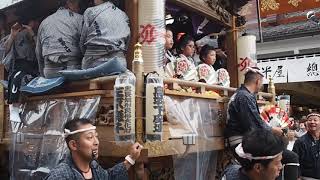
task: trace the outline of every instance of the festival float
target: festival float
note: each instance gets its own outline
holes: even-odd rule
[[[7,115],[7,108],[2,94],[1,114],[3,118],[0,122],[1,137],[1,149],[4,150],[10,146],[11,174],[17,179],[28,177],[32,179],[40,179],[55,166],[67,150],[62,135],[64,122],[74,118],[88,118],[94,120],[99,134],[100,148],[99,161],[105,167],[110,167],[117,162],[121,162],[128,153],[128,147],[135,141],[142,143],[144,148],[139,159],[129,173],[131,179],[217,179],[225,166],[224,140],[223,133],[226,116],[226,108],[229,98],[241,82],[239,69],[249,65],[240,62],[245,59],[254,62],[254,57],[238,52],[242,56],[237,58],[237,11],[249,1],[243,0],[235,1],[161,0],[154,1],[146,0],[132,0],[122,2],[131,22],[131,42],[128,50],[127,63],[130,70],[115,76],[107,76],[78,81],[67,81],[56,89],[45,94],[29,94],[25,99],[26,103],[21,106],[21,112],[22,122],[17,133],[11,133]],[[183,67],[167,67],[172,75],[178,70],[187,77],[197,73],[199,78],[211,83],[197,82],[178,79],[173,76],[168,77],[163,69],[165,20],[165,14],[169,6],[174,9],[181,9],[191,14],[200,15],[221,29],[225,29],[227,38],[228,70],[220,70],[215,77],[210,76],[206,68],[201,67],[193,72],[184,71]],[[260,99],[258,103],[262,105],[274,103],[275,95],[274,87],[271,82],[269,93],[259,93]],[[254,47],[249,44],[251,55],[255,53]],[[255,43],[250,39],[243,43]],[[241,51],[247,51],[243,46]]]

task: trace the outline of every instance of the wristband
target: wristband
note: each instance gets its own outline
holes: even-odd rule
[[[135,164],[135,160],[132,159],[131,155],[127,155],[125,158],[125,160],[126,160],[133,166]]]

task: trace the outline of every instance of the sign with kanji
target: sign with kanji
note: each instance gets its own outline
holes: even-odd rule
[[[266,61],[264,62],[262,61],[258,63],[258,66],[263,74],[264,74],[264,84],[268,84],[269,82],[269,77],[271,76],[272,80],[273,78],[274,83],[285,83],[287,82],[288,74],[288,66],[286,62],[286,60],[282,61]]]
[[[313,55],[315,56],[305,56],[302,58],[297,58],[291,59],[293,58],[282,60],[265,60],[261,61],[261,59],[258,63],[258,66],[261,70],[265,77],[264,82],[266,85],[269,81],[269,77],[270,75],[273,79],[275,83],[301,82],[312,81],[320,81],[320,56]]]
[[[313,81],[320,81],[320,57],[311,57],[307,58],[303,58],[290,61],[289,59],[288,67],[290,68],[288,82],[294,82]]]

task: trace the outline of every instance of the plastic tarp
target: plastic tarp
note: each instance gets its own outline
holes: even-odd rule
[[[210,147],[210,138],[215,137],[214,126],[219,125],[219,103],[216,101],[211,99],[189,98],[178,97],[178,96],[173,97],[165,96],[166,115],[170,126],[169,130],[171,138],[179,138],[187,136],[195,138],[195,143],[188,144],[184,153],[175,155],[173,159],[174,176],[175,180],[183,180],[188,179],[201,180],[214,179],[216,170],[218,151],[211,151],[206,147]]]
[[[17,133],[11,134],[12,138],[12,145],[10,153],[10,158],[11,180],[39,180],[44,178],[50,170],[55,167],[68,151],[63,137],[62,136],[64,124],[68,121],[75,118],[80,118],[95,119],[100,100],[100,97],[96,96],[91,98],[83,99],[61,99],[38,101],[29,102],[22,105],[22,109],[21,118],[23,123]]]

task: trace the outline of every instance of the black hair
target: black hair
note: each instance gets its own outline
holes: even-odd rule
[[[59,6],[65,6],[66,5],[68,1],[75,2],[81,3],[80,2],[80,0],[59,0]]]
[[[248,71],[245,75],[244,84],[247,84],[255,82],[257,79],[262,77],[259,73],[251,71]],[[251,67],[254,69],[259,71],[261,70],[257,67]]]
[[[64,125],[64,129],[67,129],[71,131],[71,132],[74,131],[78,130],[81,125],[93,124],[92,123],[89,119],[81,118],[83,119],[79,118],[77,118],[72,120],[71,120],[65,123],[67,124]],[[68,143],[72,140],[78,140],[79,138],[79,134],[72,134],[74,135],[70,135],[65,138],[65,140],[67,144],[68,147]]]
[[[178,43],[177,49],[176,49],[178,54],[182,54],[183,51],[181,50],[183,49],[187,46],[190,41],[194,41],[194,40],[190,35],[186,34],[185,34],[181,36]]]
[[[173,32],[173,28],[172,25],[166,25],[165,29],[166,27],[166,31],[170,31]]]
[[[253,156],[255,157],[268,156],[272,156],[277,154],[285,150],[285,143],[284,139],[278,136],[273,134],[271,131],[259,129],[260,130],[255,130],[250,132],[243,137],[242,144],[243,150],[245,153],[249,153]],[[244,169],[246,171],[252,170],[254,166],[254,164],[259,163],[263,165],[266,168],[273,159],[261,160],[250,160],[242,158],[239,158],[240,163],[241,165]]]
[[[205,60],[205,59],[210,52],[210,51],[214,51],[215,49],[214,47],[207,44],[205,45],[201,48],[199,57],[202,62],[206,61]]]
[[[0,22],[1,20],[5,22],[6,22],[7,18],[7,17],[3,11],[0,11]]]

